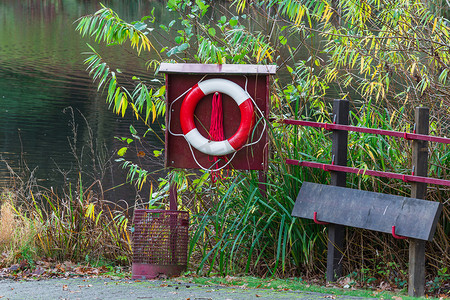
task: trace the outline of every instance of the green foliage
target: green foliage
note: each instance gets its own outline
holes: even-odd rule
[[[82,17],[76,21],[78,23],[76,29],[83,36],[90,36],[97,42],[104,42],[109,45],[114,44],[122,44],[129,40],[131,44],[131,47],[136,48],[139,55],[142,50],[149,51],[154,48],[147,36],[146,36],[148,32],[143,32],[148,26],[143,21],[130,24],[125,22],[112,10],[102,5],[102,9],[101,9],[92,15]]]
[[[146,124],[152,114],[152,121],[164,113],[164,108],[162,96],[164,95],[164,88],[160,87],[154,92],[152,88],[136,76],[131,77],[136,83],[131,94],[124,85],[120,83],[117,76],[123,72],[118,69],[113,69],[110,65],[89,43],[88,45],[92,52],[84,53],[90,55],[85,61],[88,70],[93,79],[98,85],[98,90],[103,88],[107,90],[107,101],[115,112],[124,116],[127,109],[130,107],[137,118],[142,118]],[[140,54],[142,50],[146,51],[150,51],[154,48],[147,36],[148,33],[147,26],[144,22],[149,18],[144,18],[139,22],[135,22],[132,24],[127,23],[120,19],[117,14],[108,8],[104,7],[92,15],[85,16],[77,20],[77,25],[76,29],[83,36],[87,35],[93,38],[97,42],[103,42],[110,46],[113,45],[121,45],[128,41],[133,48]],[[149,66],[154,63],[150,60]]]
[[[450,279],[450,275],[448,272],[448,271],[447,267],[443,267],[438,270],[437,275],[432,282],[428,283],[430,284],[430,291],[432,292],[439,291],[442,289],[446,282],[448,282]]]

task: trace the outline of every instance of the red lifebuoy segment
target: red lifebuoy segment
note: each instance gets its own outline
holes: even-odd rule
[[[254,125],[254,111],[252,101],[248,93],[235,83],[229,80],[221,79],[217,78],[203,81],[195,85],[186,96],[183,101],[180,112],[180,122],[183,133],[187,141],[195,148],[203,153],[214,156],[223,156],[235,152],[244,146],[250,135]],[[238,129],[234,135],[227,140],[219,141],[212,141],[207,139],[201,135],[195,125],[194,118],[194,111],[199,101],[205,96],[215,92],[220,92],[229,95],[236,102],[240,109],[241,121]]]
[[[186,134],[196,127],[194,121],[194,112],[196,107],[198,103],[205,95],[202,90],[198,87],[197,83],[192,89],[186,96],[182,104],[180,114],[180,123],[182,130],[183,134],[187,135]]]
[[[234,135],[228,139],[231,146],[236,150],[237,150],[244,146],[253,128],[254,118],[254,112],[253,105],[251,99],[248,99],[239,105],[241,117],[241,121],[238,129]]]

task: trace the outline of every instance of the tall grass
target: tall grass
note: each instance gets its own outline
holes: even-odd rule
[[[109,262],[119,264],[126,264],[130,263],[131,250],[130,235],[128,228],[128,220],[127,209],[102,199],[93,191],[92,187],[84,188],[80,179],[73,190],[69,184],[68,190],[59,195],[54,191],[39,187],[28,190],[4,190],[1,199],[0,227],[3,229],[0,235],[0,250],[8,252],[8,257],[4,257],[4,264],[14,263],[24,259],[31,261],[42,258],[51,258],[57,261],[67,261],[93,263],[100,262]]]
[[[15,205],[15,200],[13,194],[5,191],[0,196],[1,201],[0,204],[0,251],[2,254],[0,261],[0,265],[9,264],[20,260],[29,259],[36,256],[37,249],[36,246],[36,233],[39,229],[35,224],[21,218],[17,215],[18,210]]]
[[[297,193],[304,181],[328,183],[330,174],[321,170],[285,165],[285,158],[331,163],[331,132],[313,128],[275,124],[270,130],[272,141],[272,156],[267,174],[266,193],[261,193],[258,172],[235,172],[233,178],[210,185],[206,179],[202,183],[203,192],[202,199],[209,203],[209,210],[201,214],[193,212],[194,231],[191,238],[190,251],[191,262],[197,271],[207,274],[239,274],[246,273],[270,276],[314,275],[323,273],[326,268],[326,227],[314,224],[311,220],[294,219],[291,214]],[[407,281],[408,242],[395,240],[391,235],[352,228],[347,228],[347,245],[344,255],[344,268],[348,275],[369,285],[386,281],[403,289]],[[411,170],[411,146],[409,141],[395,138],[356,133],[349,133],[348,166],[409,174]],[[411,132],[413,116],[406,116],[401,110],[394,113],[369,104],[353,109],[351,115],[351,124],[359,126]],[[429,279],[433,279],[449,262],[449,206],[444,204],[444,211],[433,242],[428,244],[427,255],[427,268]],[[396,180],[348,174],[347,187],[406,196],[410,195],[410,184]],[[448,151],[439,146],[431,145],[430,166],[430,175],[448,179]],[[429,186],[428,200],[445,202],[449,197],[449,189],[441,187]],[[323,114],[310,116],[310,119],[330,121],[326,109]]]

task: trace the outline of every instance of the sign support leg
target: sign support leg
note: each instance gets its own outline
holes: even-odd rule
[[[169,223],[170,229],[170,242],[171,256],[172,264],[178,264],[176,252],[177,254],[177,240],[178,236],[177,227],[177,215],[170,215],[170,225]],[[173,212],[177,211],[178,207],[177,202],[177,183],[173,181],[173,174],[170,179],[171,180],[169,188],[169,208],[171,212]]]

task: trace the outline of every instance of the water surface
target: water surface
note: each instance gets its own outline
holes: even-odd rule
[[[75,30],[74,21],[82,15],[94,12],[101,7],[98,1],[64,0],[0,0],[0,156],[18,173],[26,164],[30,170],[34,170],[39,183],[47,187],[59,186],[67,179],[74,180],[77,176],[77,166],[81,166],[88,177],[104,176],[112,187],[125,181],[119,167],[99,164],[93,171],[93,165],[114,158],[114,150],[121,144],[113,137],[129,135],[129,125],[132,124],[142,132],[145,128],[130,117],[122,119],[111,112],[105,103],[105,95],[98,91],[86,72],[83,61],[86,56],[81,54],[89,50],[85,42],[89,42],[99,48],[94,42],[82,38]],[[150,13],[154,6],[157,17],[162,18],[163,4],[159,1],[142,1],[119,0],[102,2],[114,9],[125,21],[132,21]],[[145,68],[144,61],[148,56],[141,60],[119,48],[103,47],[101,52],[125,72],[132,72],[144,78],[153,76]],[[9,181],[10,176],[5,164],[0,163],[0,185],[6,185]],[[95,161],[89,153],[89,143],[90,139],[95,150]],[[146,162],[156,169],[161,167],[161,162]],[[150,147],[163,148],[162,144],[156,141]],[[74,143],[74,128],[76,128],[76,143]],[[71,148],[71,144],[76,147],[76,152]],[[72,153],[77,152],[78,160]],[[72,114],[76,122],[72,124]],[[133,157],[133,150],[128,155]],[[135,154],[141,149],[136,148]]]

